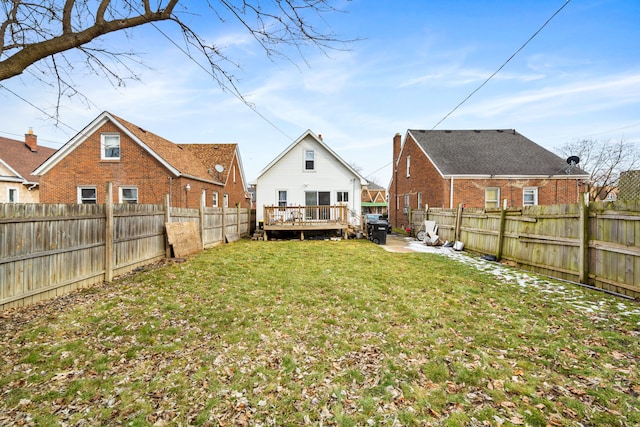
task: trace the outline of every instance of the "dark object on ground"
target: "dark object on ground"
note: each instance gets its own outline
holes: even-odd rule
[[[387,233],[390,234],[392,230],[391,224],[389,222],[387,217],[381,214],[365,214],[365,219],[366,223],[379,222],[383,222],[387,224]]]
[[[497,262],[497,260],[496,256],[487,254],[482,256],[481,259],[488,261],[495,262]]]

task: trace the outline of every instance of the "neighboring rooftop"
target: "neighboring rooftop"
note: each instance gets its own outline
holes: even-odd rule
[[[39,183],[39,177],[31,174],[34,170],[55,152],[56,150],[52,148],[39,146],[37,144],[37,136],[30,130],[25,136],[23,141],[0,137],[0,160],[16,172],[23,179],[25,184],[34,183]]]
[[[566,160],[544,148],[512,129],[480,130],[419,130],[411,129],[407,131],[422,148],[443,175],[476,175],[543,176],[566,175],[569,168]],[[570,175],[587,175],[584,171],[578,168],[574,168]]]

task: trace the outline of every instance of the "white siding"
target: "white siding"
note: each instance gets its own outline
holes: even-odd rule
[[[336,195],[337,191],[349,192],[349,210],[359,219],[361,211],[361,179],[343,164],[329,151],[320,144],[309,134],[287,152],[274,164],[257,179],[256,190],[256,211],[257,221],[263,220],[263,207],[277,205],[278,199],[278,191],[286,190],[288,205],[296,206],[305,204],[305,191],[330,191],[331,205],[337,205]],[[315,169],[311,171],[305,170],[305,150],[315,150]]]

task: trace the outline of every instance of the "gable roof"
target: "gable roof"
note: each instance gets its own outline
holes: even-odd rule
[[[21,181],[26,184],[34,184],[39,183],[39,176],[33,175],[33,171],[56,151],[55,149],[46,147],[38,146],[38,151],[33,151],[28,147],[24,141],[15,140],[7,138],[0,137],[0,162],[6,166],[11,171],[16,174],[16,181]],[[1,180],[5,177],[0,177]]]
[[[43,164],[35,170],[34,174],[40,175],[44,174],[79,146],[91,135],[108,121],[110,121],[163,165],[176,176],[182,176],[203,181],[222,185],[220,181],[215,180],[203,163],[191,152],[170,141],[106,111],[101,114],[69,141]]]
[[[193,143],[188,144],[178,144],[178,146],[196,156],[202,164],[206,167],[208,172],[217,180],[227,184],[234,160],[237,158],[241,176],[243,187],[246,187],[246,181],[237,143],[233,143],[205,144]],[[219,172],[216,167],[219,165],[223,167],[222,172]]]
[[[311,130],[307,130],[273,160],[260,172],[257,179],[258,179],[263,175],[290,151],[308,136],[314,139],[316,143],[323,147],[326,150],[340,163],[359,179],[361,185],[367,185],[368,181],[363,177],[351,166],[347,163],[336,153],[328,146],[324,143],[322,139],[315,134]]]
[[[567,176],[568,165],[566,160],[540,146],[512,129],[480,130],[421,130],[411,129],[406,132],[414,139],[426,155],[443,176],[470,175],[519,176]],[[587,176],[586,172],[578,168],[574,168],[570,176]]]

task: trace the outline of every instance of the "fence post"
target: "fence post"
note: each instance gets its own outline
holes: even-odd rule
[[[455,241],[459,241],[460,239],[461,226],[462,218],[463,205],[464,204],[460,203],[458,205],[456,217],[455,236]]]
[[[228,209],[223,206],[221,209],[222,209],[222,228],[221,243],[225,244],[226,228],[226,210]]]
[[[206,194],[206,190],[203,189],[201,195],[200,200],[199,215],[200,227],[201,245],[201,249],[204,250],[205,246],[205,214]]]
[[[580,212],[579,223],[579,239],[580,243],[579,250],[579,282],[581,283],[588,284],[589,264],[589,258],[588,254],[589,248],[589,193],[583,193],[580,202],[579,208]]]
[[[496,256],[496,260],[499,261],[501,260],[503,251],[503,246],[505,230],[506,221],[507,203],[507,199],[505,198],[502,203],[501,210],[499,229],[498,242],[498,247]]]
[[[105,282],[108,283],[112,282],[113,278],[113,266],[114,252],[113,248],[114,240],[114,226],[113,203],[112,193],[113,187],[112,183],[108,181],[106,191],[105,216],[106,216],[105,231],[105,259],[104,263],[105,269]]]
[[[170,194],[166,194],[164,203],[165,213],[165,224],[171,222],[171,201]],[[171,258],[171,247],[168,241],[168,236],[166,232],[166,226],[165,229],[165,254],[166,258]]]
[[[238,236],[240,236],[241,224],[241,210],[240,203],[238,203],[237,206],[237,232]]]

